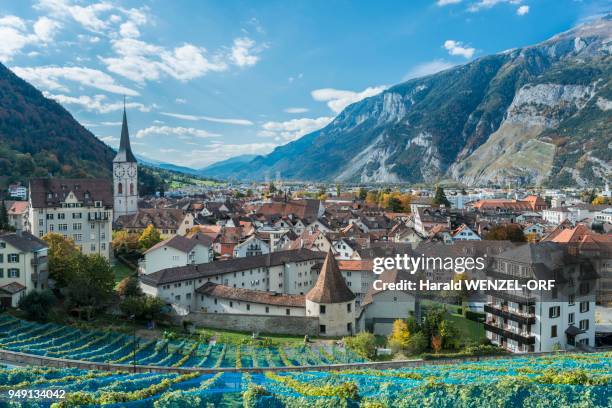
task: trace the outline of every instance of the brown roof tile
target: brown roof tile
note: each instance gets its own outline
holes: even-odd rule
[[[355,295],[348,287],[338,267],[337,263],[331,250],[327,254],[317,281],[314,286],[306,295],[306,299],[318,303],[341,303],[350,301],[355,299]]]
[[[293,307],[305,307],[305,299],[304,295],[296,295],[278,294],[271,292],[262,291],[239,288],[235,288],[223,285],[216,284],[212,282],[207,282],[196,290],[197,293],[213,297],[254,303]]]

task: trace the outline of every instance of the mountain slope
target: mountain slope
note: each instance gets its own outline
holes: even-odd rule
[[[112,149],[98,139],[75,120],[61,105],[43,96],[37,89],[18,77],[0,63],[0,178],[0,184],[16,181],[26,182],[29,177],[54,175],[74,177],[101,176],[110,177],[112,160],[115,154]]]
[[[605,18],[560,34],[540,44],[485,57],[431,76],[411,80],[393,87],[380,94],[349,106],[326,127],[276,149],[268,155],[257,157],[248,163],[217,176],[260,178],[280,172],[285,179],[396,182],[434,182],[440,179],[453,179],[472,185],[516,183],[566,185],[601,184],[606,172],[610,173],[612,129],[610,118],[611,44],[612,20]]]
[[[222,161],[216,162],[208,166],[196,171],[201,175],[215,177],[219,175],[223,175],[230,174],[237,169],[239,169],[245,164],[253,160],[258,155],[248,154],[244,154],[227,159]]]

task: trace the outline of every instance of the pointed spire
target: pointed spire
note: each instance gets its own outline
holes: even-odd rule
[[[124,95],[124,103],[123,118],[120,143],[119,149],[116,156],[113,161],[116,162],[137,162],[137,161],[131,150],[129,137],[129,133],[127,119],[125,97]]]
[[[306,295],[306,299],[316,303],[341,303],[348,302],[355,299],[355,295],[349,288],[339,269],[331,248],[327,254],[317,281],[314,286]]]

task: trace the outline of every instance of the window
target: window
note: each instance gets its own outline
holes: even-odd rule
[[[53,220],[54,217],[53,214],[46,214],[46,219],[49,220]]]
[[[186,294],[186,299],[189,300],[191,299],[191,294],[189,293]]]
[[[217,298],[214,299],[214,304],[216,305],[218,302]]]
[[[118,183],[117,188],[118,194],[122,194],[123,192],[123,188],[122,183]]]
[[[134,187],[133,183],[130,183],[130,195],[134,195]]]
[[[2,268],[0,268],[0,278],[3,278],[4,276],[4,269]]]
[[[286,315],[290,315],[290,309],[286,309]]]
[[[581,320],[579,325],[581,330],[585,331],[589,330],[589,320],[587,319],[583,319],[585,320]]]
[[[9,263],[18,263],[19,261],[19,254],[8,254],[7,261]]]
[[[319,315],[320,314],[325,314],[326,312],[326,306],[322,305],[320,305]]]
[[[569,306],[573,306],[575,303],[575,296],[574,294],[570,294],[568,297],[568,304]]]
[[[19,274],[19,269],[13,268],[9,268],[7,271],[7,277],[10,278],[19,278],[20,272]]]
[[[347,326],[347,331],[348,333],[352,333],[352,323],[348,323]]]
[[[233,307],[233,303],[231,300],[229,304],[230,304],[230,307]]]
[[[554,325],[552,326],[551,327],[551,338],[556,338],[557,336],[557,327],[558,326]]]
[[[580,302],[580,312],[583,313],[588,312],[589,310],[589,302],[587,301],[584,301]]]
[[[73,229],[76,230],[81,230],[82,228],[82,224],[80,223],[74,223],[73,225]]]
[[[175,299],[176,301],[180,301],[181,298],[180,295],[175,295]]]
[[[0,253],[0,263],[4,263],[3,262],[4,255]]]
[[[351,303],[348,303],[347,306],[347,312],[351,313],[349,312],[351,312]]]
[[[573,325],[575,322],[575,314],[573,313],[569,313],[568,316],[568,323],[569,325]]]
[[[267,305],[265,308],[265,313],[269,313],[269,308]]]
[[[584,338],[579,340],[579,344],[587,346],[589,345],[589,340],[588,338]]]
[[[250,304],[247,304],[246,306],[246,310],[249,311],[250,311]]]
[[[320,330],[319,330],[321,334],[327,333],[326,332],[326,326],[324,325],[320,325]]]
[[[580,293],[581,295],[585,295],[589,293],[590,287],[588,282],[582,282],[580,285]]]
[[[560,306],[549,307],[549,318],[556,318],[560,316]]]

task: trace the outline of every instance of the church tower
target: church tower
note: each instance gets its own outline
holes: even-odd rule
[[[125,105],[124,103],[123,119],[120,143],[119,149],[113,161],[114,209],[114,220],[123,215],[131,215],[136,213],[138,209],[137,161],[131,150]]]

